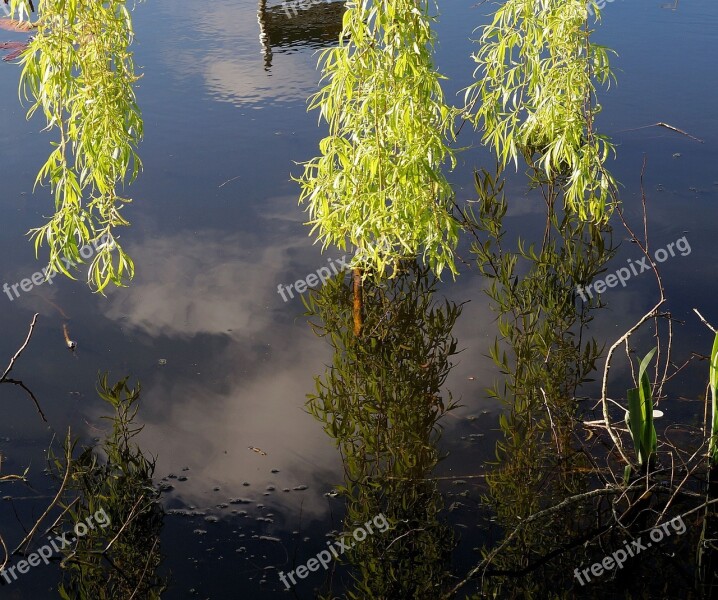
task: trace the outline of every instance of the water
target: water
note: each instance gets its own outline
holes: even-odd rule
[[[291,571],[325,548],[326,534],[342,529],[343,501],[327,495],[342,482],[342,462],[333,442],[305,409],[305,397],[332,358],[331,348],[309,330],[299,298],[283,301],[277,286],[295,283],[343,256],[335,250],[322,255],[309,236],[291,177],[302,172],[297,163],[314,157],[323,130],[306,110],[306,98],[317,89],[316,52],[336,38],[341,11],[339,3],[321,2],[291,19],[272,1],[261,11],[253,0],[219,1],[198,8],[167,0],[137,4],[135,58],[144,75],[137,87],[146,136],[140,148],[145,170],[129,191],[135,201],[125,213],[133,225],[121,233],[125,248],[136,262],[137,275],[129,287],[94,296],[83,282],[58,278],[13,298],[0,294],[0,358],[9,360],[23,341],[34,312],[40,313],[33,338],[12,372],[33,390],[49,422],[43,423],[30,400],[17,386],[1,386],[3,415],[0,430],[3,475],[30,468],[27,485],[0,482],[0,495],[16,498],[0,503],[0,531],[10,546],[23,536],[18,517],[26,527],[54,495],[58,485],[43,473],[46,450],[54,433],[62,437],[68,426],[87,443],[104,435],[107,409],[95,391],[98,372],[109,372],[112,381],[128,376],[142,385],[139,443],[146,454],[157,457],[155,479],[174,487],[161,497],[167,511],[161,536],[162,571],[171,581],[164,598],[269,598],[284,593],[277,571]],[[675,10],[637,0],[608,4],[596,39],[617,50],[617,84],[601,96],[600,129],[616,140],[619,154],[610,166],[620,183],[627,218],[640,229],[639,176],[645,155],[650,238],[655,250],[686,236],[692,252],[668,259],[662,269],[671,315],[683,322],[673,342],[677,360],[709,351],[712,337],[690,310],[698,306],[709,321],[718,322],[712,311],[714,203],[718,194],[715,56],[718,7],[708,3],[681,3]],[[462,477],[466,484],[440,483],[446,508],[458,501],[464,506],[441,513],[462,537],[451,559],[459,577],[481,558],[476,548],[489,539],[482,524],[489,513],[480,504],[482,462],[493,458],[499,405],[483,392],[498,375],[486,353],[497,332],[478,272],[465,268],[456,283],[443,283],[440,291],[458,303],[468,301],[452,332],[462,352],[443,387],[464,405],[442,420],[441,452],[449,455],[433,472],[440,477]],[[2,63],[0,70],[3,228],[0,237],[0,283],[16,284],[42,267],[24,233],[52,211],[47,188],[33,189],[34,176],[48,153],[50,137],[36,118],[27,123],[17,97],[18,67]],[[471,82],[472,29],[483,22],[488,6],[457,0],[441,3],[437,65],[448,77],[448,98]],[[592,325],[593,336],[611,342],[655,303],[656,285],[646,272],[605,293],[608,306]],[[541,217],[537,196],[524,194],[521,174],[509,180],[510,207],[507,225],[513,235],[531,235]],[[475,133],[465,128],[459,143],[469,146],[452,178],[460,201],[474,198],[472,167],[494,165]],[[2,598],[56,598],[57,568],[40,565],[0,591]],[[671,393],[697,399],[703,391],[706,363],[689,366]],[[614,239],[623,244],[602,278],[640,255],[617,224]],[[691,424],[702,418],[703,404],[675,402],[661,409]],[[325,581],[322,569],[298,585],[301,598]],[[705,141],[700,143],[663,127],[638,128],[663,121]],[[625,386],[626,368],[617,366],[614,396]],[[64,346],[63,322],[78,345],[74,354]],[[23,39],[23,34],[3,32],[2,39]]]

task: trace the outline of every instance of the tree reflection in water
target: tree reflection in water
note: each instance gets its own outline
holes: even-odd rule
[[[316,382],[316,393],[311,395],[306,406],[336,442],[344,464],[345,482],[338,489],[346,500],[345,532],[351,532],[379,514],[384,514],[392,527],[387,533],[369,536],[343,556],[354,567],[348,597],[384,599],[411,598],[435,600],[447,586],[450,554],[455,542],[451,529],[439,516],[444,503],[431,474],[440,457],[436,446],[441,434],[439,420],[455,406],[450,396],[442,397],[442,387],[451,368],[450,358],[456,354],[457,343],[450,333],[462,308],[448,301],[438,302],[434,299],[435,281],[427,269],[407,261],[395,278],[379,283],[367,276],[363,285],[363,328],[359,338],[353,333],[353,293],[341,275],[310,295],[306,302],[315,332],[327,339],[334,350],[333,364]],[[333,597],[330,588],[325,597]]]

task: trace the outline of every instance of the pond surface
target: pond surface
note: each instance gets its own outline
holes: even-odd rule
[[[87,445],[106,436],[108,407],[97,395],[98,373],[108,372],[111,383],[128,376],[142,387],[137,423],[145,426],[136,439],[145,455],[156,457],[155,483],[162,487],[161,574],[169,583],[163,598],[272,598],[289,592],[278,576],[299,567],[326,548],[331,532],[342,531],[346,505],[335,489],[344,483],[342,455],[305,403],[333,358],[332,345],[312,332],[298,294],[283,299],[280,289],[330,266],[340,270],[344,253],[314,246],[297,200],[299,163],[314,156],[324,131],[305,103],[318,86],[317,50],[331,45],[340,28],[342,4],[320,1],[292,15],[273,2],[216,0],[199,8],[169,0],[152,0],[135,7],[135,61],[143,70],[137,93],[146,128],[139,151],[145,168],[128,193],[135,201],[125,212],[132,225],[121,232],[124,247],[136,262],[136,277],[127,287],[94,296],[84,283],[60,277],[26,291],[0,294],[0,361],[10,360],[24,340],[34,313],[40,314],[32,338],[12,373],[31,388],[48,420],[44,423],[23,389],[1,386],[0,475],[28,471],[26,483],[0,482],[0,533],[13,549],[55,494],[59,483],[45,472],[47,448],[65,436],[68,427]],[[644,156],[649,235],[654,250],[685,240],[660,269],[674,322],[674,363],[711,350],[711,334],[691,310],[698,307],[707,320],[716,323],[715,230],[718,208],[717,4],[685,1],[671,8],[658,1],[627,0],[607,3],[596,39],[619,52],[613,63],[619,82],[601,95],[603,110],[597,126],[617,143],[617,158],[609,165],[622,187],[626,218],[642,232],[640,178]],[[424,490],[455,539],[448,563],[457,584],[500,537],[492,510],[482,500],[487,462],[494,460],[502,404],[485,393],[501,375],[488,355],[498,331],[479,271],[464,265],[457,280],[440,282],[436,296],[464,306],[450,329],[460,351],[440,389],[462,405],[441,418],[442,433],[436,452],[444,460],[427,459],[437,490]],[[53,210],[47,189],[32,185],[51,143],[37,119],[27,122],[17,98],[18,66],[0,64],[0,154],[3,166],[0,283],[17,284],[45,266],[24,234]],[[472,30],[486,21],[488,6],[469,0],[441,1],[437,66],[447,77],[448,99],[471,82]],[[642,273],[602,294],[606,304],[589,327],[592,335],[609,346],[656,302],[658,290],[651,273]],[[702,424],[707,364],[694,361],[672,381],[660,408],[671,423]],[[544,225],[543,204],[518,171],[507,182],[509,239],[540,237]],[[468,148],[450,177],[461,203],[475,199],[473,168],[493,169],[494,160],[467,126],[458,141]],[[0,589],[0,598],[56,599],[59,568],[40,565]],[[641,256],[617,219],[612,238],[618,247],[602,278]],[[327,581],[321,568],[291,588],[296,597],[311,598]],[[612,371],[611,394],[618,399],[631,378],[625,364]],[[340,594],[352,568],[340,567],[332,589]],[[664,597],[685,597],[666,579]],[[69,352],[63,338],[63,323],[78,348]],[[582,396],[601,397],[596,384],[587,386]],[[471,263],[468,237],[458,251]],[[703,142],[652,123],[667,123]],[[477,591],[470,583],[457,597]],[[651,348],[649,333],[639,355]]]

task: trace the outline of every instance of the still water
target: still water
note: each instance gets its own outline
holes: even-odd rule
[[[301,298],[282,295],[279,288],[342,266],[343,252],[314,247],[297,202],[299,163],[314,156],[324,131],[305,103],[318,86],[317,51],[333,43],[341,27],[342,4],[338,2],[306,3],[295,16],[273,1],[221,0],[199,6],[168,0],[153,0],[135,6],[135,60],[144,75],[136,87],[146,132],[139,150],[145,169],[128,192],[134,200],[124,214],[133,224],[122,232],[123,245],[136,262],[136,277],[128,287],[94,296],[83,282],[60,277],[17,294],[0,294],[0,360],[9,360],[24,341],[34,313],[39,314],[32,338],[12,373],[31,388],[48,420],[43,422],[27,394],[16,386],[0,387],[0,475],[27,473],[27,482],[0,482],[0,532],[12,550],[57,492],[59,482],[45,471],[48,448],[63,439],[69,427],[86,445],[106,437],[108,407],[97,394],[98,372],[142,386],[137,423],[145,426],[135,440],[146,457],[156,457],[154,477],[165,513],[158,535],[159,573],[168,583],[162,598],[310,598],[327,586],[328,572],[320,566],[289,591],[279,578],[330,547],[331,534],[344,530],[344,513],[362,513],[374,526],[368,538],[387,535],[368,491],[348,506],[336,489],[344,483],[343,455],[305,403],[334,357],[331,344],[311,331]],[[670,312],[675,320],[674,359],[679,366],[694,353],[709,354],[712,336],[691,310],[695,307],[716,324],[715,221],[718,216],[717,5],[713,3],[621,0],[606,5],[595,39],[619,52],[613,63],[619,82],[601,95],[600,129],[617,143],[617,158],[609,165],[620,183],[626,218],[641,231],[640,174],[644,157],[649,233],[654,250],[685,239],[661,268]],[[464,265],[457,280],[440,282],[434,299],[462,308],[431,334],[444,342],[454,336],[459,353],[448,358],[454,369],[436,372],[430,384],[461,405],[440,419],[441,439],[423,431],[436,447],[414,466],[435,483],[404,490],[379,477],[389,494],[423,505],[425,538],[415,549],[420,555],[397,564],[405,580],[430,575],[443,591],[458,583],[501,537],[483,476],[494,457],[502,405],[485,392],[501,375],[488,356],[498,331],[484,290],[487,284],[475,268]],[[16,284],[43,268],[25,234],[52,211],[48,189],[32,186],[51,142],[38,120],[26,121],[17,96],[18,66],[0,64],[0,138],[2,225],[0,232],[0,284]],[[486,22],[489,6],[469,0],[440,1],[437,65],[448,78],[445,88],[449,99],[472,81],[472,29]],[[590,325],[591,335],[609,346],[657,301],[656,282],[647,271],[604,293],[606,305]],[[695,361],[673,380],[661,408],[669,422],[700,426],[707,364]],[[543,230],[543,204],[518,172],[507,180],[509,239],[538,237]],[[460,203],[475,199],[473,168],[493,169],[493,160],[467,126],[458,141],[466,149],[452,178]],[[58,567],[39,564],[0,589],[0,598],[57,599]],[[415,292],[400,291],[388,298],[407,324],[405,339],[431,320],[421,303],[428,295],[421,273],[413,273]],[[641,257],[618,220],[612,236],[617,249],[601,278]],[[687,598],[686,583],[667,573],[661,597]],[[612,371],[614,398],[627,386],[630,375],[625,364]],[[331,589],[339,595],[354,570],[338,566]],[[358,553],[350,562],[369,564],[387,559]],[[568,570],[591,565],[578,557],[560,562]],[[532,591],[539,599],[557,591],[549,586]],[[388,311],[378,311],[374,325],[384,328]],[[78,348],[67,351],[62,325]],[[600,389],[589,385],[582,395],[600,398]],[[656,125],[666,122],[702,141]],[[456,597],[468,597],[478,586],[469,583]],[[470,263],[468,237],[459,252]],[[419,597],[441,598],[438,588]],[[647,333],[640,355],[651,347]],[[511,584],[498,597],[511,597]]]

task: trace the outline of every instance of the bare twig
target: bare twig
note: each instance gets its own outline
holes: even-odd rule
[[[26,391],[33,401],[37,410],[44,422],[49,422],[41,408],[37,399],[31,390],[20,380],[12,379],[7,377],[10,373],[19,357],[26,348],[33,334],[37,319],[39,313],[35,313],[31,322],[28,333],[24,342],[11,359],[8,365],[0,379],[0,383],[7,383],[17,385]]]
[[[3,379],[0,383],[8,383],[20,386],[20,387],[26,391],[33,401],[35,405],[37,410],[44,422],[48,422],[47,418],[41,408],[37,399],[33,393],[22,381],[13,379]]]
[[[457,592],[472,579],[483,569],[485,570],[496,555],[507,546],[512,539],[524,528],[529,524],[545,516],[548,516],[576,502],[599,496],[621,494],[625,491],[618,488],[603,488],[590,491],[586,493],[570,497],[553,506],[533,514],[521,521],[518,525],[503,541],[500,545],[493,550],[476,566],[470,571],[466,577],[452,588],[448,593],[443,596],[442,600],[447,600],[454,597]]]
[[[628,232],[650,262],[658,283],[660,297],[656,305],[640,319],[611,346],[608,351],[602,379],[601,396],[603,415],[607,430],[621,457],[628,466],[632,464],[624,453],[622,445],[610,422],[607,397],[608,375],[611,365],[611,361],[614,353],[621,344],[628,343],[628,339],[646,322],[657,315],[660,307],[665,303],[665,293],[660,275],[648,252],[647,224],[646,211],[646,200],[643,183],[643,179],[646,165],[646,160],[644,155],[641,173],[641,185],[644,229],[644,239],[642,244],[624,218],[623,211],[619,208],[617,212]]]
[[[124,530],[131,522],[134,518],[135,515],[133,514],[140,503],[145,497],[145,494],[142,494],[133,506],[128,517],[113,539],[109,542],[102,552],[102,554],[106,554]]]
[[[704,324],[714,333],[718,333],[718,330],[711,325],[701,314],[696,308],[693,308],[693,310]]]
[[[5,567],[6,566],[9,559],[9,555],[7,547],[1,534],[0,537],[0,545],[2,546],[4,555],[2,563],[0,566],[0,571],[2,571]]]
[[[159,540],[159,538],[155,538],[153,545],[148,554],[146,562],[143,571],[137,584],[129,600],[133,600],[138,592],[147,572],[151,558],[152,558],[154,551]]]
[[[24,545],[27,548],[40,525],[59,501],[64,491],[70,476],[72,464],[72,444],[70,443],[71,435],[71,431],[68,427],[67,441],[65,451],[66,468],[63,480],[58,491],[52,501],[37,521],[30,531],[11,554],[17,553]]]
[[[705,143],[702,139],[696,137],[682,130],[670,125],[663,122],[658,122],[653,124],[629,129],[620,130],[619,132],[634,131],[654,127],[663,127],[678,133],[696,141],[700,143]]]
[[[2,376],[0,378],[0,382],[4,381],[9,373],[10,373],[16,361],[27,346],[29,342],[31,337],[38,317],[38,313],[35,313],[31,322],[29,330],[24,343],[11,359],[9,364]]]

